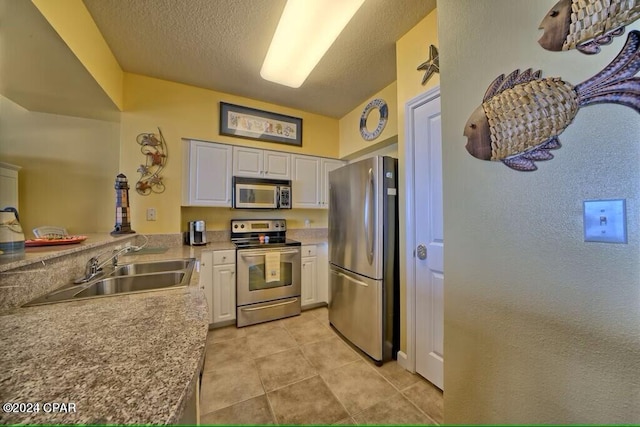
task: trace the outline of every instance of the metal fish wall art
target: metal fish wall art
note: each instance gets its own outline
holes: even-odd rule
[[[597,54],[600,50],[600,46],[610,44],[614,37],[622,35],[625,30],[625,26],[640,18],[640,0],[560,0],[547,14],[541,23],[539,29],[545,30],[538,42],[544,48],[551,51],[564,51],[576,49],[586,54]]]
[[[625,105],[640,113],[640,78],[634,77],[640,69],[640,31],[631,31],[620,53],[608,66],[591,78],[575,86],[557,77],[541,78],[541,71],[534,72],[530,69],[523,72],[516,70],[507,76],[501,75],[492,82],[484,96],[482,105],[474,111],[465,126],[464,135],[468,140],[465,148],[474,157],[484,160],[501,161],[510,168],[520,171],[533,171],[537,169],[535,161],[553,159],[550,150],[560,148],[558,137],[572,122],[581,107],[603,103],[611,103]]]

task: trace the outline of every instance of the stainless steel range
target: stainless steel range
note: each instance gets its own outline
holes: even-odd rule
[[[236,290],[237,312],[237,326],[240,327],[301,314],[301,243],[286,238],[286,221],[283,219],[269,220],[231,220],[231,239],[236,245],[237,271]]]

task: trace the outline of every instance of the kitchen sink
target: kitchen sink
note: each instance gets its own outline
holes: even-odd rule
[[[107,272],[99,278],[89,282],[59,289],[29,302],[23,306],[31,306],[61,302],[128,294],[185,287],[189,284],[195,262],[194,258],[133,263],[117,266],[112,270]]]
[[[127,293],[141,292],[177,286],[181,284],[185,275],[185,272],[165,272],[159,273],[134,276],[118,277],[112,277],[103,279],[93,283],[80,292],[75,294],[72,298],[82,298]]]
[[[112,276],[126,276],[161,272],[183,270],[189,267],[189,265],[193,263],[192,259],[178,259],[174,260],[167,260],[147,262],[136,263],[120,265],[116,267]]]

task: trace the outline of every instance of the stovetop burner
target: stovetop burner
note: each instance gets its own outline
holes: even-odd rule
[[[286,221],[283,219],[269,219],[265,220],[231,220],[231,241],[236,244],[237,249],[241,249],[269,247],[301,246],[300,242],[286,238]]]

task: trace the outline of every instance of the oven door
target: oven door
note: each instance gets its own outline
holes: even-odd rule
[[[300,295],[301,289],[301,258],[300,247],[281,247],[270,249],[246,249],[237,251],[237,305],[239,306]],[[265,255],[271,252],[280,252],[280,280],[267,282],[265,272]]]
[[[278,207],[278,187],[274,185],[248,184],[240,183],[236,183],[234,189],[234,208],[249,208],[270,209],[274,209]]]

